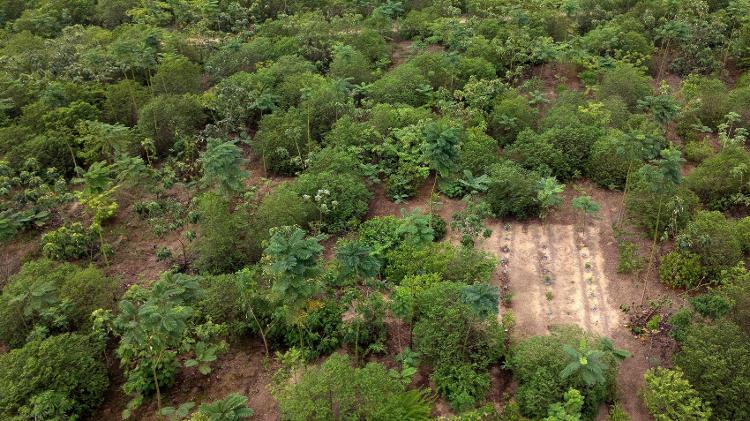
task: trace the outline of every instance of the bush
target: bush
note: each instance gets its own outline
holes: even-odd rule
[[[88,325],[91,312],[99,308],[111,308],[114,302],[117,286],[113,280],[104,276],[102,272],[93,267],[83,268],[67,263],[61,264],[45,259],[25,263],[22,267],[21,271],[10,278],[0,297],[0,339],[12,347],[22,346],[30,338],[42,338],[52,334],[80,329]]]
[[[750,402],[746,398],[750,390],[750,338],[735,324],[728,322],[721,322],[707,325],[696,324],[690,328],[682,345],[681,351],[674,355],[674,363],[684,372],[686,380],[693,386],[703,401],[711,406],[715,419],[744,419],[750,416]]]
[[[103,104],[103,108],[104,116],[109,123],[118,123],[130,126],[135,126],[138,121],[139,113],[140,108],[147,102],[149,97],[148,92],[145,88],[135,81],[129,79],[125,79],[116,83],[108,85],[105,92],[106,98]]]
[[[489,281],[496,264],[495,260],[487,254],[477,250],[454,247],[447,243],[431,243],[424,246],[419,246],[406,242],[386,253],[385,259],[386,263],[384,273],[385,279],[398,285],[407,276],[430,274],[438,274],[447,281],[461,282],[469,284]]]
[[[465,169],[471,171],[474,176],[479,176],[487,173],[489,167],[499,161],[498,152],[498,145],[495,139],[476,129],[469,129],[466,133],[457,158],[457,170],[462,173]]]
[[[495,102],[491,113],[488,120],[488,128],[491,135],[503,146],[511,144],[516,141],[517,134],[527,128],[532,128],[536,127],[538,116],[537,110],[531,106],[526,98],[514,91],[508,91],[499,97]]]
[[[708,293],[699,295],[691,298],[689,300],[695,311],[705,317],[708,317],[712,319],[719,319],[728,313],[734,305],[731,299],[720,293],[715,291],[709,291]]]
[[[369,204],[372,194],[368,189],[362,178],[356,175],[339,172],[327,172],[313,173],[304,172],[294,183],[294,188],[300,197],[299,200],[308,200],[315,204],[319,212],[319,217],[323,224],[324,231],[334,233],[356,227],[368,211]],[[320,197],[320,202],[316,199]]]
[[[704,271],[701,262],[700,256],[690,252],[672,251],[662,258],[659,268],[659,275],[662,282],[674,288],[684,288],[691,289],[699,285],[704,278]]]
[[[706,159],[685,177],[685,185],[696,194],[709,209],[723,210],[733,205],[731,196],[748,191],[747,185],[748,177],[745,173],[750,166],[750,154],[744,148],[730,147],[725,147],[718,153]]]
[[[695,140],[687,142],[684,147],[684,155],[686,159],[692,162],[699,163],[704,161],[713,155],[714,155],[714,151],[707,139],[701,141]]]
[[[645,386],[643,392],[643,397],[645,405],[656,421],[687,420],[708,420],[711,415],[710,407],[704,404],[698,394],[686,379],[680,369],[670,370],[658,367],[650,369],[644,374]]]
[[[423,89],[430,84],[428,79],[422,73],[420,69],[410,63],[406,63],[396,67],[371,84],[368,94],[375,102],[395,104],[403,104],[417,106],[424,104],[428,98],[418,91]]]
[[[627,195],[625,203],[628,217],[635,225],[645,229],[651,238],[656,234],[660,239],[664,234],[672,236],[684,228],[691,219],[694,212],[698,209],[699,199],[693,192],[687,189],[683,185],[675,186],[667,186],[663,191],[655,191],[636,173],[632,182],[632,191]]]
[[[176,95],[201,92],[203,74],[201,66],[192,62],[183,56],[175,55],[170,55],[164,58],[157,68],[156,72],[151,79],[151,85],[158,94],[178,94]]]
[[[0,415],[6,419],[13,419],[17,416],[24,415],[23,420],[39,410],[37,403],[45,402],[50,393],[54,393],[57,401],[65,401],[65,406],[55,411],[61,419],[77,419],[88,415],[99,406],[109,385],[105,362],[103,344],[87,336],[72,334],[63,334],[45,339],[33,341],[20,348],[0,356]]]
[[[294,420],[317,420],[334,419],[341,413],[356,418],[391,419],[421,419],[428,418],[431,407],[417,392],[407,391],[402,383],[390,375],[384,366],[378,363],[368,363],[364,368],[353,368],[347,355],[334,354],[319,366],[312,366],[304,370],[297,380],[284,383],[274,391],[274,396],[279,402],[280,411],[283,419]]]
[[[342,79],[351,79],[352,84],[358,84],[370,82],[373,78],[371,64],[365,55],[353,47],[345,45],[338,48],[334,51],[334,56],[329,68],[329,73],[331,77]]]
[[[273,333],[283,334],[283,343],[288,347],[304,345],[303,353],[306,360],[312,361],[321,356],[328,355],[340,347],[343,341],[343,329],[342,316],[345,309],[332,300],[322,302],[318,302],[314,308],[307,311],[304,315],[304,327],[300,328],[290,324],[283,325]],[[271,340],[279,340],[273,334]]]
[[[415,312],[419,317],[413,327],[414,347],[422,358],[435,369],[432,376],[440,393],[447,398],[453,408],[459,412],[474,406],[476,402],[483,399],[489,389],[489,375],[486,368],[499,359],[502,354],[504,342],[502,329],[498,323],[496,315],[491,313],[485,318],[481,316],[468,304],[462,301],[462,295],[466,285],[447,282],[438,282],[417,293]],[[496,300],[492,305],[497,306]]]
[[[631,111],[635,110],[639,101],[653,93],[648,76],[644,75],[642,71],[632,65],[622,62],[604,73],[599,86],[599,97],[606,98],[613,96],[618,96],[623,99]]]
[[[744,254],[750,253],[750,217],[745,217],[735,222],[735,232],[738,239],[740,243],[742,250]]]
[[[604,344],[601,339],[582,331],[578,326],[552,326],[549,335],[531,337],[513,346],[508,363],[519,383],[517,397],[522,413],[528,417],[541,418],[546,416],[549,406],[557,402],[563,401],[564,393],[572,387],[581,391],[585,398],[583,413],[586,418],[593,418],[600,404],[612,398],[613,386],[617,372],[617,364],[615,359],[608,351],[603,356],[605,382],[588,385],[578,376],[561,377],[561,373],[566,367],[569,358],[563,350],[564,344],[578,350],[581,341],[585,341],[589,350],[605,350]]]
[[[161,95],[152,99],[142,107],[139,113],[138,126],[144,134],[153,140],[157,154],[162,157],[166,155],[177,139],[177,136],[190,136],[194,134],[204,125],[206,118],[201,105],[196,97],[191,95]]]
[[[271,174],[282,175],[293,175],[303,168],[303,164],[311,145],[307,138],[306,116],[298,108],[293,108],[285,112],[277,112],[266,115],[261,119],[254,141],[254,148],[261,157],[265,170]]]
[[[261,243],[270,238],[269,233],[270,228],[285,226],[294,226],[307,227],[316,217],[317,211],[311,201],[302,200],[292,183],[285,183],[276,187],[262,199],[253,216],[253,222],[251,226],[253,241],[253,256],[259,257],[262,249]]]
[[[232,210],[229,200],[222,196],[212,193],[206,193],[198,198],[197,209],[200,216],[200,229],[196,246],[198,253],[198,258],[195,264],[200,271],[212,274],[218,274],[234,272],[255,261],[260,257],[259,245],[249,237],[248,221],[249,217],[243,209]]]
[[[359,240],[370,248],[375,256],[382,257],[390,251],[398,247],[402,241],[402,237],[399,232],[402,222],[397,218],[388,214],[387,216],[378,216],[366,220],[358,227]]]
[[[696,117],[701,123],[714,129],[724,120],[725,115],[731,111],[731,100],[728,88],[721,79],[703,77],[695,75],[690,75],[683,82],[682,91],[683,95],[689,106],[686,110],[683,118]]]
[[[511,161],[505,161],[490,167],[489,174],[491,181],[485,200],[490,204],[495,217],[500,218],[512,216],[520,219],[538,215],[539,205],[537,201],[538,185],[541,178],[537,173],[528,171]]]
[[[742,258],[742,248],[733,223],[727,220],[724,215],[716,211],[709,212],[703,211],[697,213],[695,217],[677,237],[677,242],[682,249],[693,252],[700,257],[701,263],[709,275],[718,276],[722,270],[734,267]]]
[[[505,148],[503,152],[504,156],[518,163],[528,170],[534,171],[543,176],[555,176],[564,179],[569,176],[565,159],[561,151],[552,144],[549,139],[535,133],[531,129],[527,129],[518,134],[516,141],[511,145]]]
[[[53,231],[43,234],[41,241],[43,254],[48,258],[60,261],[80,259],[86,257],[93,258],[99,247],[99,240],[95,233],[76,222],[67,226],[63,226]]]
[[[625,185],[628,174],[639,167],[640,159],[639,153],[641,145],[634,139],[616,131],[597,141],[592,145],[590,160],[588,166],[587,173],[590,179],[603,187],[613,189],[622,189]]]
[[[586,171],[590,161],[591,152],[593,145],[606,133],[600,127],[587,125],[577,125],[573,124],[565,127],[557,127],[549,129],[542,133],[542,137],[561,153],[564,159],[564,166],[557,170],[557,175],[561,180],[565,180],[582,176]]]

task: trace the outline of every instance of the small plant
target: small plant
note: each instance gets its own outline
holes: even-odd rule
[[[554,295],[552,291],[546,291],[545,293],[545,297],[547,301],[550,301],[554,299]]]
[[[61,261],[79,259],[86,257],[92,259],[99,249],[99,245],[97,241],[97,237],[95,233],[81,224],[77,222],[66,226],[63,226],[53,231],[44,234],[42,238],[42,251],[45,256],[51,259]]]
[[[593,200],[590,196],[583,195],[576,197],[572,201],[572,207],[580,212],[582,216],[581,224],[582,228],[586,222],[586,218],[592,218],[599,212],[600,208],[599,204]]]
[[[618,243],[619,258],[617,272],[625,274],[636,273],[642,270],[645,262],[643,257],[639,253],[639,248],[637,244],[626,240],[620,240]]]

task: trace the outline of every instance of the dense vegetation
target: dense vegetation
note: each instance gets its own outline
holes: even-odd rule
[[[442,414],[467,419],[591,420],[607,404],[613,420],[628,419],[617,401],[634,390],[617,390],[618,366],[630,354],[608,339],[574,326],[552,326],[544,336],[514,331],[512,292],[496,280],[507,262],[480,246],[493,233],[484,222],[548,219],[571,206],[582,230],[603,208],[582,188],[620,192],[612,227],[619,243],[621,272],[636,272],[646,283],[651,274],[687,297],[685,307],[630,329],[636,334],[665,334],[675,353],[646,372],[639,398],[657,420],[750,419],[750,278],[744,264],[750,249],[750,153],[746,148],[750,119],[750,1],[746,0],[401,0],[0,0],[0,253],[9,256],[0,281],[0,418],[16,420],[98,419],[112,394],[127,394],[122,417],[236,421],[252,416],[247,396],[234,392],[212,402],[204,396],[168,399],[177,384],[204,381],[227,353],[258,344],[274,368],[268,417],[286,419],[428,419]],[[513,397],[495,389],[501,368],[519,384]],[[457,212],[441,213],[443,200],[461,201]]]

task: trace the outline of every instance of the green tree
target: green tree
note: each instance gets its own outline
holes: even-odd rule
[[[582,195],[572,199],[572,207],[582,213],[582,225],[585,224],[587,217],[593,217],[599,212],[600,208],[599,204],[593,200],[590,196]]]
[[[684,377],[683,372],[678,368],[673,370],[657,367],[648,370],[645,374],[645,386],[643,390],[643,397],[645,405],[656,421],[708,421],[711,417],[711,408],[703,402],[698,394]]]
[[[200,372],[205,375],[211,372],[210,363],[217,359],[217,354],[224,350],[227,345],[217,337],[226,329],[211,322],[194,326],[194,311],[190,305],[200,290],[196,279],[183,275],[173,275],[168,273],[147,289],[136,285],[130,288],[118,305],[119,313],[115,318],[109,312],[99,311],[95,313],[96,324],[116,335],[120,340],[116,353],[125,372],[126,380],[122,389],[133,398],[123,412],[123,418],[129,418],[133,410],[141,405],[146,394],[156,392],[157,406],[161,411],[161,388],[174,384],[177,369],[181,364],[179,356],[187,356],[183,363],[187,367],[197,367]]]
[[[308,237],[305,231],[298,227],[287,226],[272,229],[270,239],[264,251],[269,260],[269,269],[274,276],[273,291],[283,298],[283,300],[291,304],[298,304],[305,301],[315,293],[314,283],[309,281],[319,270],[319,260],[324,248],[318,243],[326,237],[322,235]]]
[[[218,188],[219,192],[227,196],[241,192],[245,190],[244,181],[249,175],[248,171],[243,170],[241,166],[244,162],[240,148],[232,141],[223,141],[219,139],[209,138],[206,151],[202,154],[200,159],[203,169],[203,175],[200,182],[205,186],[212,186]]]
[[[366,281],[376,277],[380,270],[381,264],[378,258],[374,256],[370,247],[359,241],[347,241],[340,245],[336,249],[336,257],[341,275],[345,278],[353,278],[358,281]]]

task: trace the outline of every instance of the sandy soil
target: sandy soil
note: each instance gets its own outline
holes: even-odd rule
[[[651,419],[638,396],[644,372],[661,357],[661,350],[649,346],[632,335],[624,325],[626,317],[620,306],[634,306],[642,301],[644,283],[634,275],[617,274],[618,248],[611,225],[618,220],[623,194],[596,189],[587,183],[566,190],[566,203],[545,221],[533,220],[524,222],[493,220],[487,224],[494,232],[482,247],[507,261],[506,269],[513,298],[511,307],[516,319],[515,339],[547,333],[550,326],[558,324],[576,324],[591,332],[612,338],[617,346],[629,350],[633,355],[622,363],[618,381],[621,402],[634,421]],[[592,196],[602,208],[597,218],[587,220],[584,225],[570,206],[570,200],[582,192]],[[657,282],[655,270],[649,277],[645,301],[658,297],[668,296],[677,301],[676,293],[665,289]],[[604,407],[600,419],[606,419]],[[499,274],[494,282],[500,282]]]

